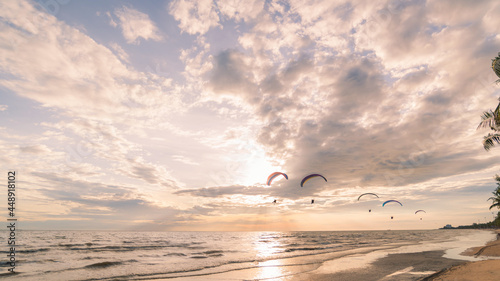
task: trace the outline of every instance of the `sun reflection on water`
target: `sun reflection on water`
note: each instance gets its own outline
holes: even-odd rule
[[[273,280],[284,280],[284,276],[283,263],[281,259],[269,259],[275,254],[279,252],[283,246],[280,241],[274,237],[282,235],[279,233],[267,233],[264,235],[260,235],[257,241],[255,241],[254,246],[258,259],[263,261],[258,263],[259,272],[255,278],[258,279],[268,279],[273,278]]]
[[[257,279],[268,279],[273,278],[273,280],[284,280],[284,276],[283,265],[281,260],[270,260],[263,262],[259,262],[259,270],[260,270],[258,274]]]

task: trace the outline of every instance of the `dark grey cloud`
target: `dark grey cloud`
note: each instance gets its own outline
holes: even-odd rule
[[[30,145],[28,146],[20,146],[19,149],[22,153],[38,154],[42,154],[46,153],[50,151],[51,150],[47,147],[43,145]]]
[[[258,187],[246,186],[223,186],[221,187],[213,187],[194,189],[188,189],[176,191],[174,194],[182,195],[186,195],[212,198],[223,197],[227,195],[263,195],[263,189]]]
[[[254,80],[253,75],[245,61],[245,55],[239,51],[229,49],[231,50],[226,50],[218,54],[214,57],[214,68],[209,74],[209,85],[215,94],[224,94],[243,98],[246,101],[252,104],[256,103],[261,99],[257,88],[253,81]]]
[[[299,79],[302,75],[306,75],[312,70],[314,66],[313,62],[309,56],[302,54],[297,60],[293,60],[288,63],[286,67],[281,74],[283,82],[287,84],[290,84],[295,81]]]
[[[150,197],[146,194],[142,194],[138,193],[132,188],[74,179],[56,174],[42,173],[32,173],[46,182],[36,189],[49,200],[68,207],[69,211],[67,214],[44,214],[43,216],[49,221],[54,218],[63,219],[61,218],[72,219],[89,220],[89,223],[80,223],[79,229],[86,225],[90,228],[97,225],[106,225],[103,229],[124,229],[118,222],[127,222],[127,228],[132,228],[137,229],[138,225],[132,223],[133,220],[142,221],[152,221],[148,224],[140,224],[145,229],[167,230],[167,227],[172,227],[194,215],[199,214],[207,214],[212,210],[198,206],[188,209],[182,210],[171,207],[159,206],[152,202],[144,198]],[[64,227],[69,227],[73,224],[68,224]]]

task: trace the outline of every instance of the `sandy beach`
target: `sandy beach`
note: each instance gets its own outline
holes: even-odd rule
[[[477,261],[466,261],[462,259],[455,259],[445,255],[445,251],[425,251],[421,252],[390,254],[374,261],[367,266],[353,270],[346,270],[338,272],[323,272],[316,270],[298,275],[290,279],[294,281],[319,280],[319,281],[336,280],[350,281],[359,280],[402,281],[443,281],[447,280],[460,281],[479,281],[500,280],[500,236],[497,236],[497,240],[489,242],[484,246],[468,248],[458,254],[479,260]]]
[[[482,247],[476,247],[468,249],[467,251],[462,254],[466,255],[478,257],[492,258],[487,260],[468,262],[448,268],[423,279],[421,281],[444,281],[446,280],[463,281],[479,280],[484,281],[495,281],[500,279],[500,231],[497,230],[497,240],[488,243]]]

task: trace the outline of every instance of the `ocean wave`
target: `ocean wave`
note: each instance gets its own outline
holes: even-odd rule
[[[38,249],[32,249],[20,250],[16,250],[17,253],[32,253],[45,252],[50,251],[50,248],[40,248]]]
[[[164,256],[186,256],[186,254],[182,253],[169,253],[167,254],[162,255]]]
[[[209,255],[216,254],[224,253],[223,252],[222,250],[210,250],[212,251],[206,251],[202,253]]]
[[[100,268],[105,268],[113,266],[122,265],[126,263],[138,262],[137,260],[133,259],[132,260],[122,261],[107,261],[95,263],[88,265],[84,266],[84,268],[93,268],[97,269]]]
[[[111,262],[107,261],[105,262],[101,262],[88,265],[83,268],[104,268],[113,266],[117,265],[121,265],[124,263],[120,262]]]
[[[309,251],[324,250],[329,248],[319,247],[303,247],[301,248],[290,248],[285,250],[284,252],[288,252],[301,251]]]
[[[193,255],[196,255],[200,257],[201,259],[202,255],[204,257],[219,257],[224,256],[223,251],[219,250],[213,250],[209,251],[201,252],[197,253],[193,253]],[[193,258],[197,258],[195,257],[190,257]]]
[[[189,258],[198,259],[204,259],[209,257],[207,256],[192,256]]]

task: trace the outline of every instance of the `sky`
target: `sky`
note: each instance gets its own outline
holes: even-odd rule
[[[477,129],[483,112],[497,107],[500,89],[490,63],[500,50],[500,2],[495,0],[470,1],[462,0],[381,0],[337,1],[323,0],[257,1],[230,0],[172,1],[98,1],[64,0],[14,1],[1,0],[0,7],[0,165],[6,183],[8,171],[16,171],[16,218],[23,229],[157,231],[311,231],[410,229],[434,229],[449,224],[456,226],[493,220],[490,197],[496,186],[494,178],[500,167],[500,147],[485,151],[481,143],[488,129]],[[289,178],[277,177],[269,187],[265,181],[272,172],[285,172]],[[313,178],[301,187],[301,179],[316,172],[328,179]],[[380,197],[366,196],[358,201],[359,194],[373,192]],[[385,200],[397,200],[403,203],[381,206]],[[0,202],[7,202],[7,190],[0,194]]]

